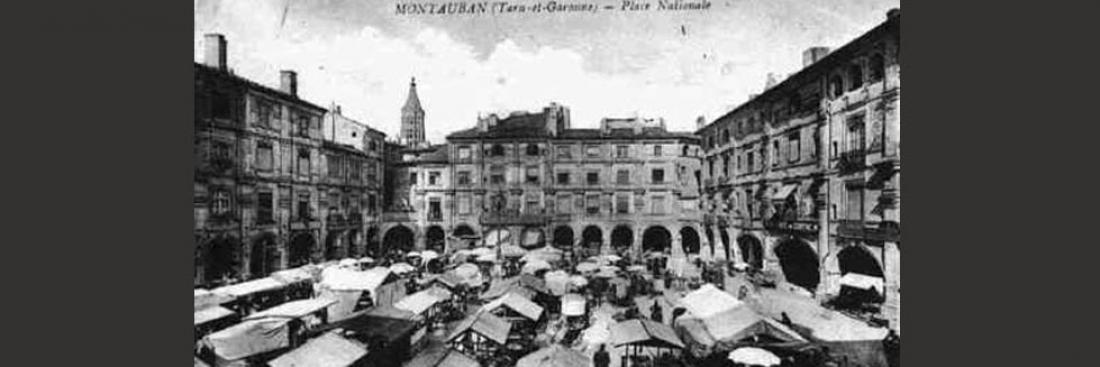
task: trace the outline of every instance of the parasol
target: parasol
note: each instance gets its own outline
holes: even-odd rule
[[[728,358],[730,361],[747,365],[764,366],[778,366],[781,362],[778,356],[764,349],[753,347],[741,347],[729,353]]]
[[[440,257],[440,255],[436,252],[432,250],[425,250],[420,253],[421,258],[426,262]]]

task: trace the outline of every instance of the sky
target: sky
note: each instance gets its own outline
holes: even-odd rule
[[[763,90],[769,72],[782,78],[802,68],[802,51],[811,46],[841,47],[885,20],[887,10],[900,6],[900,0],[708,0],[712,6],[706,11],[602,11],[597,12],[452,15],[398,15],[394,9],[399,0],[195,0],[194,61],[203,61],[203,34],[223,33],[228,43],[228,64],[235,74],[277,88],[281,69],[298,71],[298,96],[321,106],[340,105],[343,114],[396,137],[400,123],[400,109],[406,100],[411,77],[416,79],[429,141],[440,144],[448,133],[474,126],[480,114],[537,111],[554,101],[570,108],[573,128],[596,128],[603,117],[631,117],[664,118],[670,131],[694,131],[699,115],[709,122]],[[562,0],[558,3],[594,3],[600,5],[621,5],[621,0]],[[550,0],[512,0],[521,4],[546,3]],[[444,4],[449,0],[414,0]]]

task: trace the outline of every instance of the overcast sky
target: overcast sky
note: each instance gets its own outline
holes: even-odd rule
[[[280,69],[298,70],[300,97],[326,107],[333,102],[341,105],[344,114],[395,136],[411,76],[416,78],[426,117],[427,138],[438,144],[447,133],[473,126],[479,113],[538,110],[554,100],[571,108],[573,127],[596,127],[601,117],[664,117],[671,130],[694,131],[696,118],[702,114],[709,122],[761,90],[770,71],[785,76],[801,68],[801,52],[809,46],[839,47],[885,20],[887,9],[900,6],[900,0],[713,0],[709,11],[674,11],[465,15],[396,15],[395,0],[195,0],[194,57],[202,62],[204,33],[222,33],[227,37],[229,66],[239,75],[277,88]],[[566,2],[621,3],[616,0],[562,0]],[[543,0],[513,0],[517,3],[534,4]]]

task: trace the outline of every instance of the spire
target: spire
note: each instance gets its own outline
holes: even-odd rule
[[[406,103],[402,109],[404,111],[408,111],[423,112],[416,90],[416,84],[415,77],[413,77],[410,83],[410,87]]]

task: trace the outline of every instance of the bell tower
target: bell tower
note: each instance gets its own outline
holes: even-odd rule
[[[416,86],[415,78],[412,78],[406,102],[402,108],[401,119],[401,137],[405,145],[409,147],[415,147],[420,145],[425,141],[424,120],[425,114],[418,97]]]

